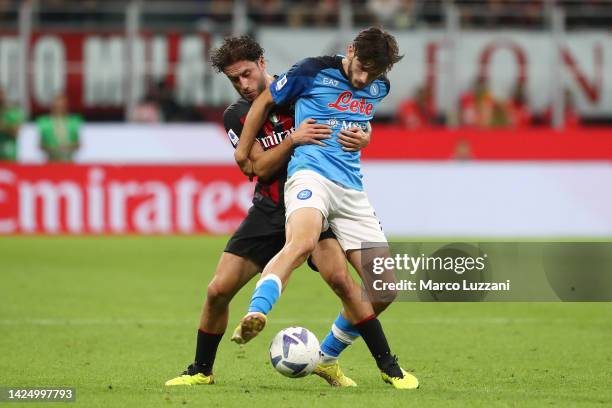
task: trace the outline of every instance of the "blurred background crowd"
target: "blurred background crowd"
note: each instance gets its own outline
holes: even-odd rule
[[[390,28],[408,28],[416,26],[430,26],[442,23],[441,10],[445,4],[453,3],[462,9],[462,23],[467,26],[484,28],[505,26],[514,27],[537,27],[545,16],[546,10],[551,7],[560,6],[572,11],[568,22],[570,26],[577,27],[583,26],[609,28],[612,24],[612,16],[607,12],[602,14],[602,10],[610,5],[606,0],[349,0],[356,24],[383,24]],[[247,0],[249,18],[256,24],[269,24],[294,27],[314,26],[332,26],[338,24],[340,0]],[[101,16],[100,9],[112,10],[113,6],[107,0],[84,0],[77,2],[70,0],[45,0],[40,4],[41,12],[39,16],[41,21],[52,23],[74,22],[84,25],[97,25],[102,20],[110,21],[120,19],[120,16],[111,12]],[[202,7],[187,16],[182,16],[181,20],[185,22],[209,19],[216,23],[228,23],[231,19],[234,0],[193,0],[194,3],[200,3]],[[13,17],[15,9],[21,0],[0,0],[0,19],[6,21]],[[146,7],[154,7],[167,2],[158,0],[142,0]]]
[[[483,33],[475,40],[486,39],[496,33],[510,32],[522,39],[538,32],[560,45],[565,34],[596,33],[609,36],[612,25],[612,0],[268,0],[201,0],[181,1],[135,0],[129,1],[75,0],[0,0],[0,23],[3,28],[0,39],[0,78],[0,154],[7,160],[15,157],[15,140],[20,124],[29,121],[36,123],[41,135],[41,146],[51,160],[69,160],[79,145],[79,131],[82,121],[128,121],[146,123],[219,121],[223,110],[236,96],[231,89],[219,93],[217,82],[229,86],[208,68],[200,73],[196,57],[205,65],[209,50],[225,35],[248,33],[258,38],[266,29],[289,33],[326,31],[339,38],[334,50],[342,50],[342,41],[359,28],[379,24],[396,33],[403,33],[404,45],[413,37],[426,38],[419,44],[424,51],[402,45],[407,52],[405,63],[426,65],[434,73],[420,74],[420,82],[406,85],[396,76],[393,83],[406,86],[394,87],[393,101],[377,116],[377,120],[412,129],[458,126],[477,128],[523,128],[535,126],[576,127],[612,123],[612,111],[580,110],[587,103],[611,104],[604,88],[609,70],[601,44],[581,34],[587,45],[568,49],[564,69],[574,71],[573,86],[567,86],[568,80],[553,77],[545,97],[532,85],[548,76],[550,68],[537,67],[536,74],[530,73],[529,84],[523,72],[505,86],[504,93],[496,92],[496,75],[485,75],[477,65],[447,93],[448,83],[430,80],[427,75],[449,75],[449,67],[433,70],[428,42],[449,43],[459,33]],[[134,91],[130,68],[136,62],[126,55],[125,66],[117,75],[127,93],[119,103],[87,101],[77,82],[98,78],[87,72],[87,60],[70,60],[72,55],[86,54],[86,45],[73,45],[75,32],[83,37],[108,38],[115,36],[162,35],[169,45],[174,36],[195,35],[203,41],[207,51],[203,54],[189,54],[184,58],[195,67],[187,69],[190,80],[203,82],[204,93],[196,103],[182,95],[178,88],[181,67],[174,66],[178,51],[168,51],[167,74],[147,76],[142,87]],[[65,44],[60,54],[66,61],[61,63],[67,79],[55,79],[54,85],[46,85],[46,78],[55,74],[46,72],[44,64],[51,63],[58,54],[46,54],[26,47],[25,51],[35,62],[20,59],[19,48],[45,35],[58,35]],[[293,44],[282,44],[286,49],[278,50],[278,44],[265,43],[264,47],[283,57],[283,64],[295,62]],[[53,87],[64,86],[43,102],[29,101],[37,88]],[[42,72],[42,85],[34,85],[21,73],[37,68]],[[102,72],[93,87],[99,90],[112,85]],[[535,66],[549,63],[544,56],[535,60],[530,55],[528,70]],[[464,67],[460,57],[453,68],[459,73]],[[555,22],[555,9],[563,12],[562,22]],[[584,92],[598,94],[585,103]],[[138,8],[137,18],[130,17],[130,7]],[[101,71],[117,69],[111,63],[108,67],[98,67]],[[12,41],[18,38],[27,38],[22,42]],[[534,97],[541,98],[536,107]]]

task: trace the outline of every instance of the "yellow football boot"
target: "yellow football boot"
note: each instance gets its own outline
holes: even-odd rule
[[[333,387],[356,387],[357,385],[354,380],[345,375],[341,369],[339,363],[335,361],[335,363],[325,365],[320,362],[312,373],[324,379]]]
[[[267,318],[265,314],[258,312],[252,312],[243,317],[240,323],[236,328],[230,340],[239,344],[245,344],[258,335],[264,328],[266,324]]]
[[[411,374],[402,369],[401,370],[403,374],[403,378],[396,377],[392,377],[381,371],[381,376],[383,380],[387,383],[391,384],[394,388],[399,389],[415,389],[419,388],[419,382],[417,378]]]
[[[214,379],[212,374],[207,376],[202,373],[196,371],[193,364],[188,367],[188,369],[182,373],[184,374],[169,380],[165,382],[165,386],[180,386],[205,385],[214,384]]]

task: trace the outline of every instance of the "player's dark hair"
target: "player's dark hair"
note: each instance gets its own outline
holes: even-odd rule
[[[396,39],[389,33],[378,27],[371,27],[358,33],[353,42],[354,51],[356,56],[362,64],[364,70],[372,72],[376,72],[380,71],[384,73],[388,72],[392,67],[396,63],[402,59],[404,55],[399,55],[399,48]]]
[[[225,38],[222,44],[219,48],[212,50],[210,58],[212,65],[216,70],[218,72],[222,72],[228,66],[240,61],[257,61],[263,56],[264,52],[263,48],[252,37],[244,35],[245,36],[233,37],[229,37]]]

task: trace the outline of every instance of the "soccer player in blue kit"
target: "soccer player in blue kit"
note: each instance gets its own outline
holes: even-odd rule
[[[286,225],[286,242],[282,249],[266,266],[251,299],[249,310],[236,329],[232,339],[241,344],[248,342],[264,329],[268,314],[287,284],[293,270],[303,264],[314,249],[321,233],[331,227],[347,257],[364,280],[363,253],[368,252],[389,256],[388,244],[379,222],[363,188],[359,152],[346,152],[338,141],[339,130],[353,126],[365,126],[372,119],[377,105],[390,92],[390,84],[385,75],[401,58],[395,38],[380,28],[372,27],[360,32],[348,47],[346,56],[332,56],[303,59],[269,85],[253,103],[244,123],[241,138],[235,153],[236,161],[244,171],[248,171],[248,155],[257,133],[271,109],[278,105],[295,104],[295,124],[309,117],[332,127],[332,138],[323,140],[325,146],[303,145],[295,148],[288,167],[288,180],[285,187]],[[376,314],[347,328],[362,336],[375,360],[384,380],[399,389],[416,389],[419,384],[417,378],[402,369],[391,351]]]

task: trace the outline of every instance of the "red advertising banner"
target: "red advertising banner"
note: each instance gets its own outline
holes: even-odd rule
[[[0,234],[24,233],[29,234],[126,234],[204,233],[225,234],[234,231],[244,217],[251,204],[254,184],[245,179],[236,166],[114,166],[102,165],[84,166],[62,165],[25,166],[15,165],[0,165]]]
[[[460,159],[487,160],[612,160],[612,131],[608,128],[572,128],[561,131],[547,128],[489,129],[460,128],[456,129],[428,128],[410,130],[397,126],[373,125],[372,141],[368,147],[362,151],[362,159],[367,160],[435,160]]]

